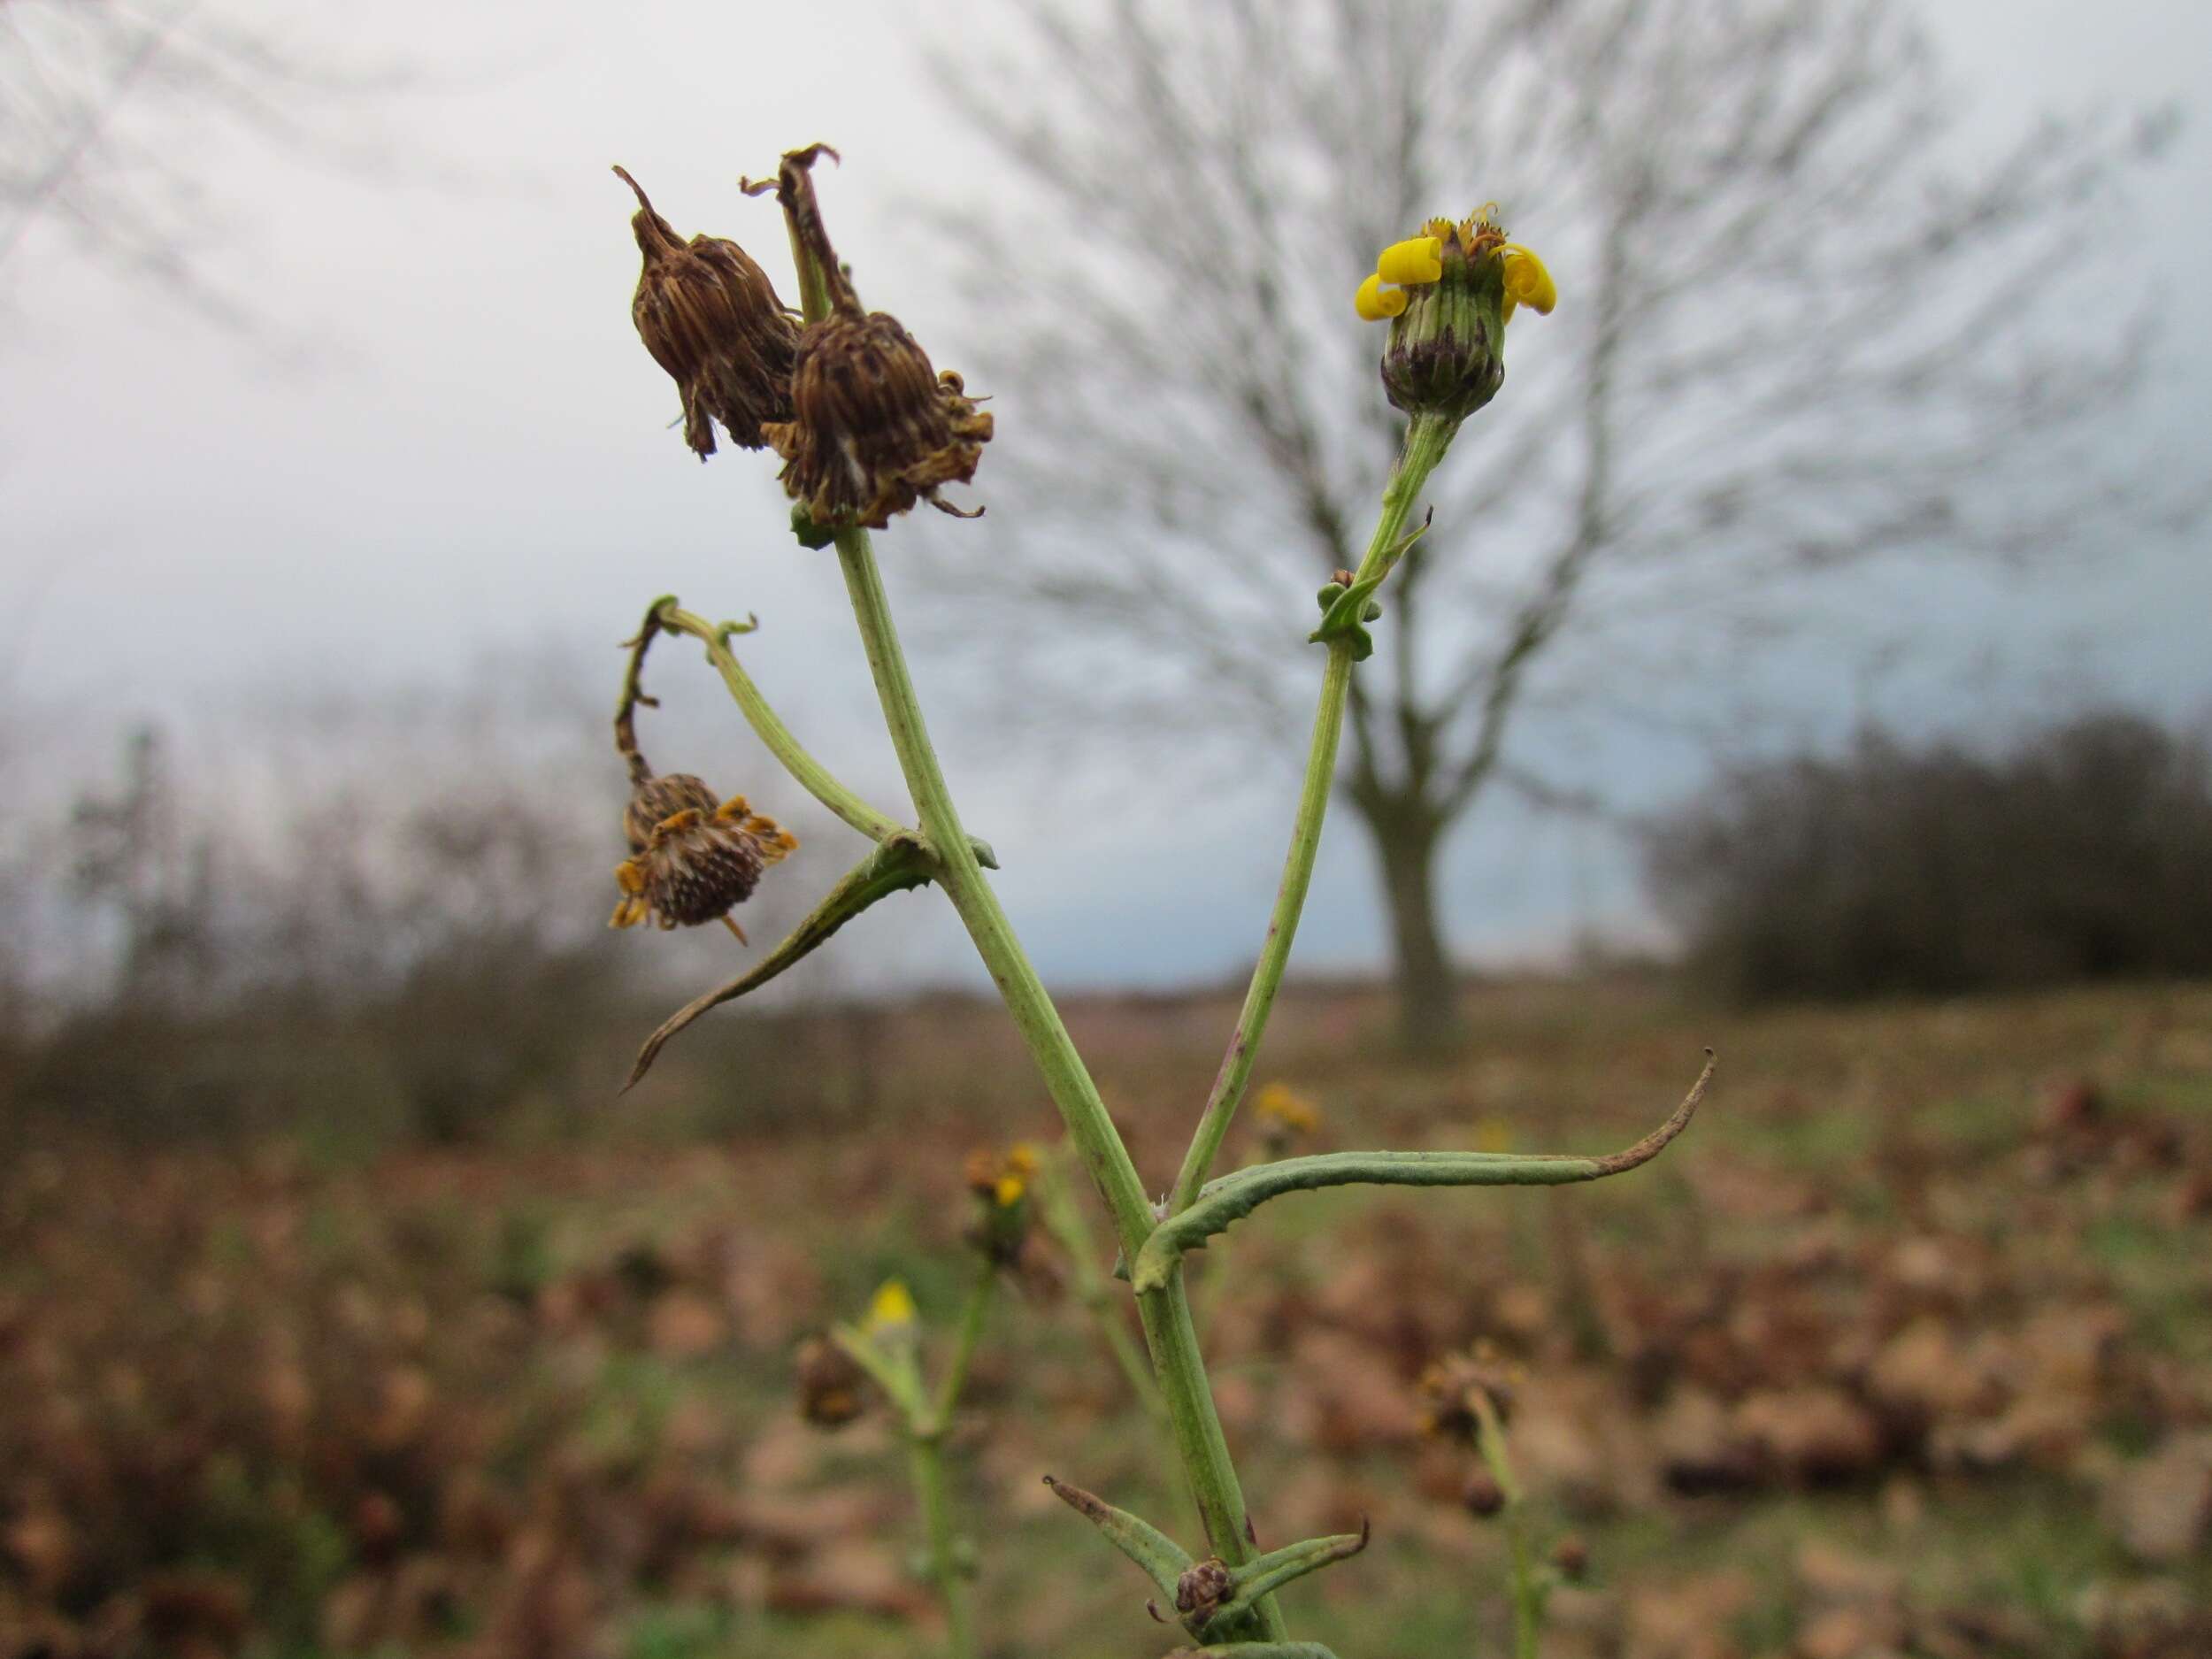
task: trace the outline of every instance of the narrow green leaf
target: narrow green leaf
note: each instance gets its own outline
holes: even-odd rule
[[[1216,1179],[1204,1187],[1190,1207],[1158,1224],[1139,1252],[1130,1276],[1138,1294],[1158,1289],[1170,1280],[1181,1256],[1252,1212],[1261,1203],[1287,1193],[1356,1184],[1433,1187],[1553,1185],[1598,1179],[1632,1169],[1656,1156],[1690,1121],[1713,1073],[1715,1061],[1709,1049],[1701,1073],[1675,1112],[1653,1133],[1624,1150],[1600,1158],[1440,1151],[1348,1152],[1310,1156],[1256,1165]]]
[[[1363,1552],[1370,1539],[1370,1528],[1363,1518],[1360,1532],[1303,1540],[1268,1553],[1232,1571],[1233,1600],[1223,1607],[1246,1605],[1297,1578]]]
[[[888,1396],[902,1419],[910,1425],[925,1419],[928,1414],[927,1393],[910,1347],[905,1347],[895,1353],[883,1347],[860,1328],[841,1323],[832,1329],[831,1338]]]
[[[772,980],[826,942],[844,924],[885,897],[929,883],[935,877],[935,861],[917,837],[906,833],[893,836],[872,849],[780,944],[750,970],[686,1005],[655,1031],[642,1045],[623,1088],[625,1093],[643,1078],[667,1041],[710,1009],[739,998]]]
[[[1065,1502],[1092,1522],[1111,1543],[1143,1571],[1171,1604],[1182,1573],[1192,1565],[1192,1557],[1171,1539],[1138,1517],[1109,1505],[1091,1493],[1046,1475],[1044,1483]]]

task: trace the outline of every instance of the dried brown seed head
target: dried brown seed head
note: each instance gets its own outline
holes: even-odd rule
[[[1479,1518],[1493,1518],[1503,1509],[1506,1500],[1502,1486],[1486,1468],[1478,1468],[1470,1473],[1462,1489],[1462,1504],[1470,1513]]]
[[[623,894],[610,923],[625,928],[651,919],[664,928],[695,926],[722,918],[753,893],[763,870],[795,850],[797,840],[766,817],[753,813],[742,795],[721,803],[702,780],[687,773],[646,778],[635,789],[625,814],[625,831],[634,856],[617,866],[616,877]]]
[[[808,1422],[826,1429],[841,1428],[862,1414],[864,1374],[850,1356],[834,1343],[818,1336],[807,1339],[797,1349],[795,1366],[801,1414]]]
[[[800,336],[792,380],[790,419],[764,427],[766,440],[787,463],[781,477],[787,494],[823,529],[856,525],[879,529],[923,499],[955,516],[968,517],[937,495],[942,485],[970,482],[995,426],[991,415],[978,411],[956,373],[935,371],[926,352],[893,315],[864,311],[824,227],[810,171],[826,147],[816,146],[785,155],[773,186],[803,257],[820,274],[828,310]]]
[[[1452,1355],[1428,1368],[1417,1384],[1422,1400],[1421,1428],[1430,1435],[1476,1444],[1480,1438],[1482,1409],[1486,1406],[1501,1426],[1510,1419],[1517,1391],[1524,1380],[1523,1368],[1506,1360],[1486,1339],[1465,1353]]]
[[[862,315],[839,310],[808,327],[800,340],[792,389],[793,419],[764,427],[765,439],[787,463],[781,476],[787,494],[820,526],[860,525],[878,529],[925,498],[941,510],[964,517],[937,495],[942,485],[971,481],[994,428],[992,415],[977,410],[956,373],[935,373],[926,353],[895,319],[881,311]]]
[[[1578,1583],[1586,1577],[1590,1563],[1590,1549],[1586,1542],[1578,1536],[1571,1534],[1559,1540],[1552,1552],[1553,1563],[1563,1579],[1570,1583]]]
[[[764,448],[763,426],[791,416],[790,381],[798,335],[798,323],[780,301],[766,273],[735,242],[702,234],[684,242],[624,168],[613,169],[634,190],[641,205],[632,222],[643,262],[633,303],[634,321],[652,357],[678,382],[687,443],[703,459],[716,451],[713,421],[719,420],[733,441],[748,449]]]

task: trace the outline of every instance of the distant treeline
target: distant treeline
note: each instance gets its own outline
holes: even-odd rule
[[[1798,757],[1735,770],[1649,834],[1646,870],[1654,900],[1684,931],[1688,967],[1708,983],[1736,999],[1846,998],[1883,994],[1944,994],[2091,979],[2212,974],[2212,770],[2204,744],[2129,713],[2101,713],[2066,720],[1995,754],[1946,741],[1916,748],[1870,729],[1841,757]]]

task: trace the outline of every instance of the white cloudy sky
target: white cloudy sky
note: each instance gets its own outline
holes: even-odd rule
[[[778,5],[405,1],[333,9],[228,0],[213,10],[267,21],[311,50],[363,66],[405,58],[430,72],[418,90],[341,116],[396,156],[396,182],[348,176],[222,130],[185,124],[137,135],[202,174],[229,222],[209,269],[250,293],[267,332],[245,341],[86,268],[58,227],[37,224],[0,272],[0,683],[50,750],[98,754],[123,718],[222,719],[248,695],[403,685],[449,674],[490,649],[590,657],[664,590],[706,611],[764,618],[747,658],[793,722],[874,795],[898,799],[831,568],[792,549],[765,465],[737,457],[698,467],[670,431],[671,388],[640,351],[626,308],[637,263],[611,162],[626,163],[679,226],[780,244],[772,205],[740,199],[733,181],[798,142],[832,140],[848,158],[833,180],[841,250],[925,339],[956,331],[947,296],[908,256],[920,234],[909,194],[950,177],[987,192],[995,165],[948,118],[912,54],[918,27],[957,35],[968,9],[852,0]],[[1291,780],[1263,780],[1199,823],[1133,776],[1071,795],[1005,764],[989,739],[947,733],[944,748],[972,819],[1006,855],[1005,892],[1045,968],[1066,979],[1177,979],[1221,972],[1248,957],[1272,888]],[[2183,100],[2193,118],[2124,232],[2170,296],[2171,332],[2146,434],[2212,424],[2212,319],[2200,274],[2212,260],[2212,8],[2197,0],[1929,0],[1929,15],[1990,131],[2039,110]],[[2183,713],[2212,704],[2200,636],[2212,596],[2204,558],[2154,548],[2088,588],[1990,618],[1989,628],[2076,641],[2071,680]],[[1467,955],[1523,949],[1632,904],[1626,862],[1603,833],[1502,812],[1459,839],[1447,883],[1454,939]],[[1307,962],[1352,965],[1380,959],[1363,847],[1340,823],[1304,943]],[[961,949],[949,926],[911,918],[881,936],[903,966],[951,972]],[[842,849],[826,850],[807,879],[829,880]],[[1985,643],[1959,618],[1962,664]],[[1000,406],[1002,442],[1018,441],[1018,412]]]

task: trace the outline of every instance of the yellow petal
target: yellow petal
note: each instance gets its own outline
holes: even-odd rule
[[[902,1280],[893,1279],[886,1282],[874,1293],[863,1328],[872,1333],[894,1327],[914,1325],[918,1317],[918,1310],[910,1291]]]
[[[1355,305],[1359,317],[1367,321],[1383,320],[1398,316],[1405,310],[1409,299],[1402,288],[1385,289],[1378,274],[1371,273],[1362,283],[1356,296]]]
[[[1025,1180],[1021,1175],[1009,1172],[998,1178],[995,1185],[993,1196],[995,1204],[1001,1208],[1010,1208],[1020,1202],[1025,1191]]]
[[[1532,251],[1517,244],[1508,244],[1502,254],[1503,285],[1508,302],[1508,317],[1514,303],[1527,305],[1540,314],[1549,314],[1556,304],[1557,295],[1555,282],[1540,258]]]
[[[1442,275],[1441,238],[1432,235],[1424,235],[1396,242],[1383,250],[1377,261],[1377,273],[1383,281],[1405,285],[1418,285],[1438,281]]]

